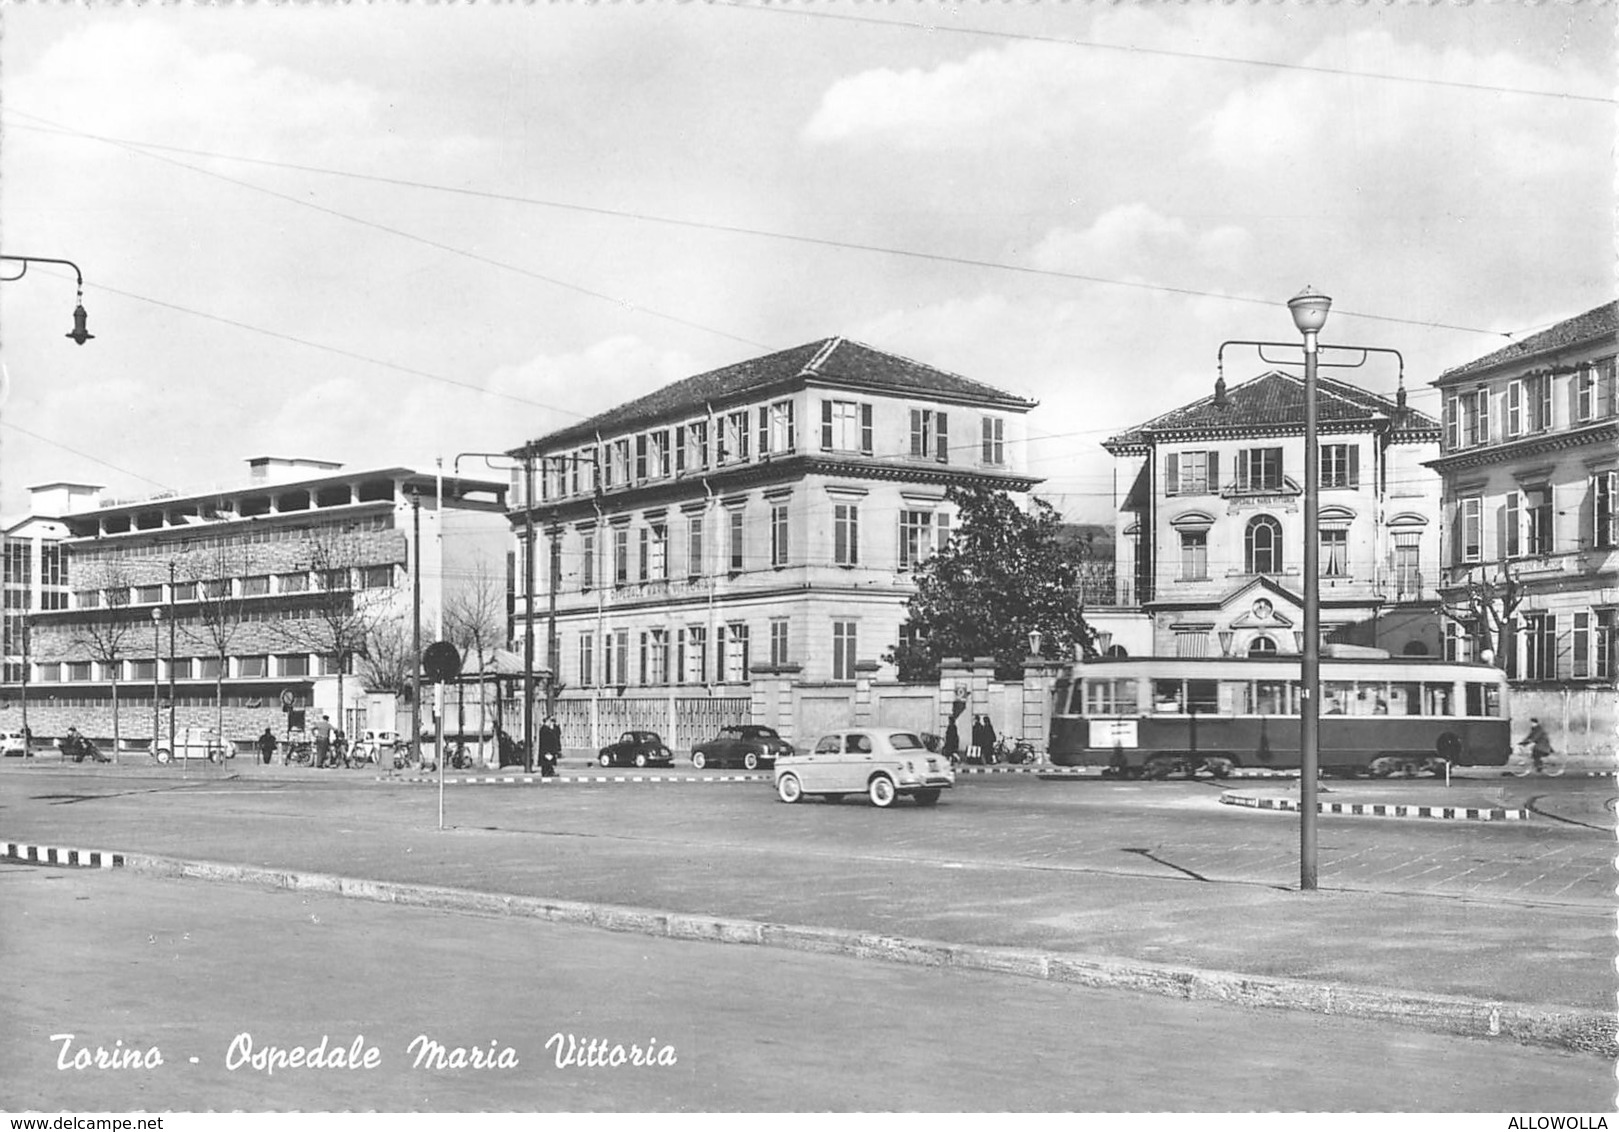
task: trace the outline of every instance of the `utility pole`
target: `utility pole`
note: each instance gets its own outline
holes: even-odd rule
[[[22,650],[21,695],[21,723],[25,757],[31,754],[31,738],[28,726],[28,684],[30,672],[29,640],[30,634],[28,611],[24,610],[21,617]]]
[[[174,665],[176,641],[175,593],[176,565],[172,557],[168,563],[169,582],[168,597],[168,628],[169,632],[168,653],[169,670],[168,675],[168,735],[169,749],[171,756],[175,753],[176,713],[177,708]]]
[[[534,693],[534,630],[533,601],[535,584],[534,475],[534,459],[532,447],[527,447],[523,452],[525,529],[524,542],[525,595],[524,602],[525,631],[524,638],[524,755],[526,772],[532,774],[534,770],[534,734],[533,715]]]
[[[420,607],[421,597],[420,578],[421,564],[419,487],[412,483],[411,494],[413,514],[412,588],[413,610],[412,622],[413,630],[412,656],[413,662],[412,705],[412,727],[409,751],[415,754],[419,766],[420,754],[421,629]]]

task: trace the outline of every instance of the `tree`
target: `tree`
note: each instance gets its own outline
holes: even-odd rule
[[[415,661],[413,653],[413,625],[403,611],[396,611],[377,618],[368,630],[363,650],[358,655],[357,675],[366,691],[391,693],[408,697],[411,692]]]
[[[1510,651],[1514,646],[1510,638],[1512,618],[1525,596],[1522,584],[1504,564],[1498,576],[1492,580],[1479,569],[1469,569],[1460,598],[1441,606],[1440,611],[1445,618],[1461,626],[1475,644],[1475,656],[1503,669],[1508,668]]]
[[[75,587],[85,590],[99,590],[103,597],[104,612],[96,611],[75,626],[71,638],[72,644],[102,666],[108,677],[111,687],[113,747],[115,761],[121,746],[119,681],[122,665],[131,648],[133,636],[142,622],[130,608],[132,576],[127,563],[119,559],[109,559],[76,572]]]
[[[473,656],[472,668],[480,674],[478,698],[480,737],[487,729],[486,700],[482,676],[489,658],[506,642],[507,588],[503,574],[498,574],[486,558],[480,556],[475,563],[469,579],[444,596],[444,630],[446,639],[456,646],[462,657]],[[458,710],[463,698],[458,694]],[[458,720],[458,726],[464,725],[464,720]]]
[[[183,636],[201,647],[215,663],[216,735],[220,744],[224,743],[223,688],[234,646],[244,624],[246,577],[252,573],[246,548],[221,545],[210,550],[192,552],[176,563],[176,573],[194,587],[194,602],[189,604],[186,618],[180,623]]]
[[[980,488],[951,487],[946,498],[957,506],[958,521],[949,542],[918,567],[901,644],[885,655],[906,682],[936,681],[943,657],[993,656],[998,678],[1015,680],[1029,651],[1029,630],[1041,632],[1041,656],[1067,658],[1078,648],[1087,656],[1095,656],[1094,634],[1083,617],[1082,583],[1057,538],[1060,516],[1048,502],[1032,497],[1025,511],[1007,493]]]

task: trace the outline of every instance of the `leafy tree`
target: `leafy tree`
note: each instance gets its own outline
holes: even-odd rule
[[[1066,659],[1077,651],[1095,656],[1094,633],[1083,618],[1081,581],[1058,540],[1059,514],[1047,501],[1032,497],[1024,510],[1004,491],[952,486],[946,496],[957,508],[957,522],[950,541],[917,569],[902,642],[885,656],[908,683],[936,680],[942,658],[993,656],[998,678],[1016,679],[1029,652],[1029,631],[1041,632],[1041,656]]]

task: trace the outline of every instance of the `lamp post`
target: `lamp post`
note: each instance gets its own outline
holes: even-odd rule
[[[1317,390],[1319,368],[1359,368],[1373,353],[1393,355],[1399,362],[1400,401],[1403,405],[1403,358],[1396,349],[1375,347],[1319,344],[1318,335],[1330,311],[1331,299],[1307,287],[1287,302],[1296,328],[1302,336],[1304,371],[1304,417],[1305,501],[1303,541],[1304,603],[1302,631],[1296,634],[1301,657],[1300,754],[1300,889],[1307,892],[1317,888],[1317,809],[1318,803],[1320,667],[1319,491],[1320,487]],[[1261,360],[1271,364],[1298,364],[1296,356],[1282,359],[1267,356],[1266,349],[1297,351],[1298,343],[1249,340],[1228,340],[1219,347],[1221,382],[1216,389],[1223,389],[1223,352],[1228,345],[1256,346]],[[1320,354],[1329,350],[1355,356],[1354,360],[1322,361]]]
[[[153,628],[152,721],[152,748],[155,757],[158,748],[160,735],[160,681],[159,662],[160,644],[159,639],[160,627],[163,620],[163,611],[161,607],[151,609]]]
[[[73,314],[74,328],[65,335],[80,345],[96,336],[87,331],[87,316],[82,299],[83,279],[81,270],[72,261],[45,257],[0,255],[0,261],[15,262],[23,265],[15,276],[0,276],[0,282],[9,282],[21,279],[26,273],[29,263],[50,263],[64,265],[70,267],[75,271],[77,282],[77,303]]]
[[[1300,751],[1301,773],[1300,798],[1300,889],[1307,891],[1317,888],[1317,794],[1319,727],[1320,601],[1318,519],[1319,505],[1319,460],[1317,403],[1318,332],[1326,321],[1332,300],[1306,287],[1288,303],[1295,326],[1303,336],[1305,371],[1304,398],[1305,460],[1304,569],[1304,644],[1302,662],[1302,689]]]

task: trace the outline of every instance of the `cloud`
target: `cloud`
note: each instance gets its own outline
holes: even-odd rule
[[[1163,279],[1169,270],[1195,270],[1211,281],[1214,276],[1239,277],[1252,243],[1248,232],[1236,225],[1222,225],[1197,233],[1181,218],[1165,216],[1147,204],[1139,202],[1115,207],[1103,213],[1087,229],[1058,228],[1047,233],[1030,253],[1033,263],[1040,268],[1131,280]]]

